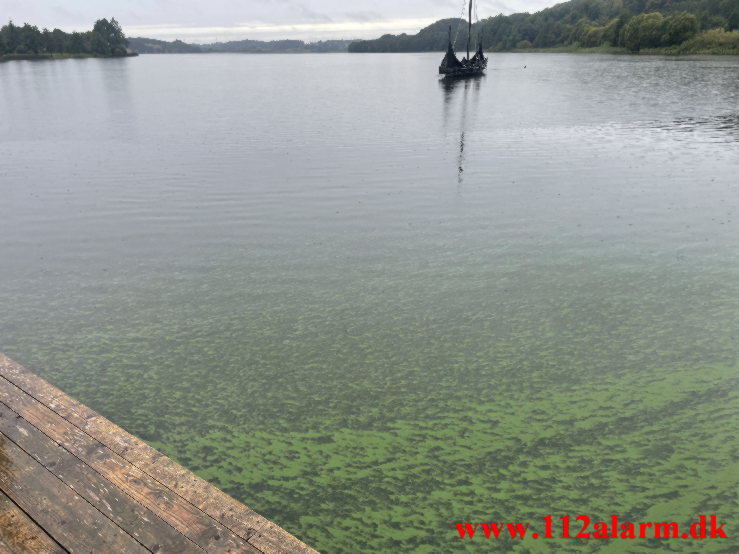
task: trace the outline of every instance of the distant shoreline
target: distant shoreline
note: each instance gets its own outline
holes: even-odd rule
[[[266,42],[250,40],[236,41],[203,45],[190,44],[177,40],[170,42],[140,37],[129,39],[131,49],[141,54],[191,54],[229,53],[248,54],[306,54],[349,53],[353,54],[374,53],[415,53],[434,52],[442,54],[446,48],[446,43],[440,46],[421,48],[394,48],[374,51],[355,48],[363,41],[320,41],[316,43],[307,43],[295,40],[283,40]],[[568,53],[589,54],[686,56],[693,55],[739,55],[739,46],[734,45],[734,37],[739,36],[739,32],[725,33],[710,31],[678,45],[654,48],[643,48],[638,51],[632,51],[625,47],[605,45],[588,47],[576,43],[549,47],[535,47],[529,43],[525,47],[502,48],[491,47],[485,51],[491,53]]]
[[[610,47],[578,48],[565,46],[553,48],[537,48],[515,49],[503,51],[485,51],[490,55],[502,54],[523,54],[530,53],[559,54],[578,54],[585,55],[599,54],[619,56],[640,56],[659,55],[677,57],[700,56],[738,56],[738,52],[721,52],[702,50],[687,52],[677,52],[672,49],[667,48],[643,50],[639,52],[631,52],[624,48]],[[108,59],[134,57],[141,55],[150,56],[180,54],[197,54],[201,55],[218,54],[264,55],[286,55],[321,54],[365,54],[363,53],[339,52],[307,52],[303,51],[289,52],[230,52],[205,51],[201,52],[175,52],[141,53],[135,52],[114,56],[102,56],[90,54],[11,54],[0,56],[0,63],[14,61],[34,61],[95,58],[100,59]],[[378,52],[366,54],[408,54],[431,53],[443,54],[443,51],[426,51],[388,52]]]
[[[629,56],[660,55],[679,57],[700,55],[699,56],[709,55],[712,56],[739,56],[739,51],[720,51],[705,49],[699,49],[692,51],[680,51],[676,47],[665,48],[643,49],[638,52],[633,52],[621,47],[599,47],[585,48],[566,46],[560,46],[562,47],[514,49],[501,52],[492,52],[495,53],[559,53],[592,54],[629,55]]]
[[[503,54],[546,53],[556,54],[560,53],[583,54],[601,54],[634,56],[661,55],[677,57],[698,56],[739,56],[739,52],[694,51],[688,52],[677,52],[671,49],[645,49],[638,52],[631,52],[624,48],[610,47],[578,48],[563,46],[564,47],[544,48],[534,48],[503,50],[485,50],[485,53],[490,55]],[[431,53],[444,54],[444,50],[417,50],[419,51],[373,52],[350,53],[355,55],[370,54],[408,54]]]
[[[42,54],[8,54],[0,56],[0,62],[15,61],[33,61],[48,60],[71,59],[97,58],[106,59],[132,57],[140,56],[135,52],[122,55],[104,56],[89,54],[70,54],[64,53]]]

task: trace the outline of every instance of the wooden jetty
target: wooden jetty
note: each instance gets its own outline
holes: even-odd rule
[[[281,528],[232,498],[0,353],[0,552],[62,553],[67,552],[136,553],[154,552],[189,553],[219,552],[316,554],[316,552]]]

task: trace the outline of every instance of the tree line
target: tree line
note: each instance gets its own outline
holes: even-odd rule
[[[22,26],[16,25],[11,21],[0,29],[0,56],[16,55],[21,56],[35,56],[61,54],[66,55],[85,55],[106,57],[115,56],[123,56],[127,54],[128,41],[119,23],[113,17],[110,21],[103,19],[98,20],[91,31],[67,33],[56,28],[52,30],[46,29],[39,30],[37,26],[26,23]]]
[[[736,40],[736,48],[739,53],[739,0],[572,0],[532,14],[521,13],[508,16],[500,15],[482,20],[473,26],[473,37],[480,39],[487,50],[504,51],[517,49],[570,47],[577,48],[614,47],[634,52],[646,49],[675,47],[700,37],[704,42],[712,40]],[[445,50],[447,44],[449,23],[453,25],[453,34],[458,34],[457,45],[465,43],[467,30],[463,19],[441,20],[414,35],[386,35],[376,40],[355,42],[349,48],[349,52],[432,51]]]
[[[134,38],[129,39],[131,49],[141,54],[160,53],[216,53],[223,52],[248,53],[311,53],[347,52],[348,46],[353,41],[345,40],[330,40],[307,43],[301,40],[277,40],[271,41],[245,40],[213,43],[200,45],[190,44],[177,40],[170,42],[146,38]]]
[[[220,42],[201,46],[203,52],[230,52],[253,53],[311,53],[334,52],[346,52],[351,41],[341,40],[334,40],[320,41],[312,43],[307,43],[301,40],[292,40],[288,39],[268,41],[263,41],[248,39],[238,41]]]

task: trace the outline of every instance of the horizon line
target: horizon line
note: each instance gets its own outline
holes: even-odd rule
[[[288,24],[244,23],[229,26],[189,26],[173,24],[138,25],[122,26],[128,38],[145,38],[168,41],[179,40],[191,44],[203,45],[229,41],[252,40],[266,41],[277,40],[302,40],[306,42],[315,42],[325,40],[354,40],[373,39],[386,34],[413,34],[439,20],[430,18],[408,18],[391,20],[332,22]]]

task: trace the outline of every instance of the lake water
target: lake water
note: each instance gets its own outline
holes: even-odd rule
[[[622,520],[691,522],[699,514],[719,514],[729,535],[739,535],[737,433],[739,418],[739,59],[492,54],[486,77],[444,84],[435,74],[441,54],[403,55],[193,55],[0,64],[0,350],[322,551],[339,552],[574,551],[649,552],[670,546],[674,551],[731,552],[728,541],[460,540],[454,522],[526,521],[543,533],[543,517],[587,514],[594,522],[616,513]]]

